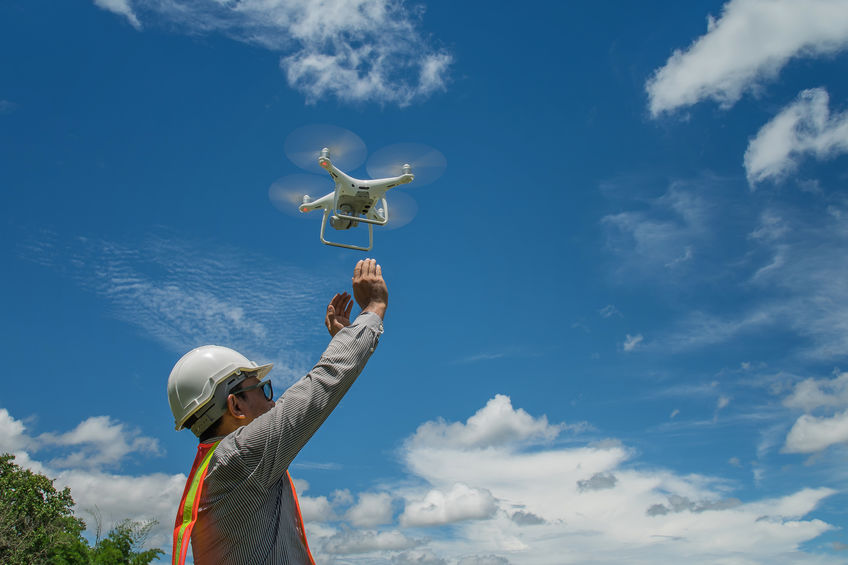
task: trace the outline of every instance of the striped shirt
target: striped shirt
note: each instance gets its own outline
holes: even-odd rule
[[[198,517],[191,540],[196,565],[299,565],[309,563],[307,550],[300,536],[295,497],[286,473],[293,459],[334,409],[360,373],[376,347],[383,329],[380,317],[373,313],[362,313],[353,323],[336,334],[315,367],[281,396],[270,411],[221,439],[210,462],[199,504]]]

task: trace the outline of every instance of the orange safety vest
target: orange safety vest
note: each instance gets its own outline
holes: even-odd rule
[[[199,444],[197,453],[184,490],[175,522],[172,553],[172,565],[184,565],[188,549],[191,532],[196,521],[200,497],[208,466],[219,440],[212,444]],[[294,499],[298,524],[298,532],[306,549],[310,564],[315,565],[307,540],[301,512],[293,480],[287,470],[286,477],[288,478]]]

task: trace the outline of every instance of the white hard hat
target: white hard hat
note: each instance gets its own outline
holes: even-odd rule
[[[183,356],[176,364],[170,374],[167,387],[170,406],[175,419],[176,430],[188,426],[197,437],[224,414],[226,409],[226,399],[231,389],[249,376],[256,376],[261,380],[270,370],[273,364],[258,365],[233,349],[215,345],[206,345],[192,350]]]

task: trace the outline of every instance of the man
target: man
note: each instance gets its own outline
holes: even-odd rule
[[[353,298],[363,310],[351,325],[349,318],[353,302],[347,293],[335,295],[328,306],[324,323],[333,338],[316,366],[274,402],[270,381],[262,381],[272,365],[257,365],[231,349],[207,345],[187,353],[175,366],[168,381],[168,394],[177,429],[188,427],[200,438],[200,445],[175,524],[173,564],[183,562],[189,536],[196,565],[314,564],[308,546],[293,484],[288,474],[289,465],[354,382],[378,344],[388,296],[380,265],[370,258],[356,263],[352,283]]]

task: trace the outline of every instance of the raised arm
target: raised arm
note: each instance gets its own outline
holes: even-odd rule
[[[352,303],[347,293],[337,294],[328,305],[325,323],[333,338],[319,361],[308,374],[293,385],[279,398],[272,409],[233,434],[239,452],[243,454],[245,464],[251,475],[269,486],[275,483],[284,473],[294,458],[333,410],[361,372],[377,345],[383,330],[382,319],[385,314],[388,298],[387,286],[382,277],[382,270],[374,259],[359,261],[354,269],[353,284],[353,297],[363,310],[352,324],[348,320]]]

